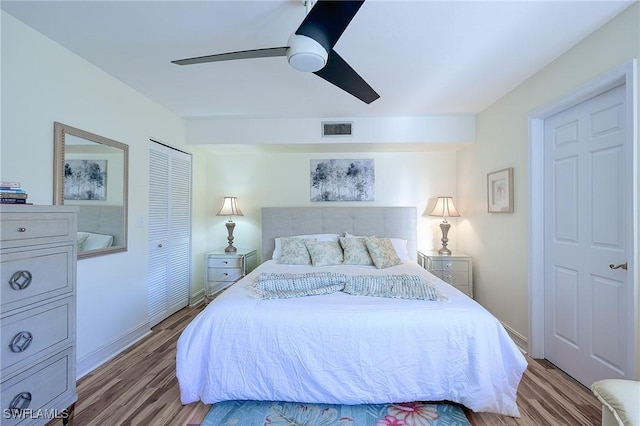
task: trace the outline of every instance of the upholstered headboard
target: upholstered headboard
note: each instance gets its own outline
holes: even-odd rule
[[[124,237],[123,232],[124,228],[123,221],[123,206],[98,206],[82,205],[80,208],[80,214],[78,214],[78,231],[91,232],[101,234],[110,235],[114,236],[113,245],[120,245],[124,244]]]
[[[394,237],[406,239],[408,252],[411,259],[417,259],[417,212],[415,207],[287,207],[283,208],[262,208],[262,262],[271,259],[275,246],[275,238],[304,234],[337,233],[342,235],[346,232],[356,235],[363,235],[383,237]]]

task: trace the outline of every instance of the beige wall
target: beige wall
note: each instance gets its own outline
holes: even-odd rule
[[[528,265],[528,241],[529,199],[528,114],[534,110],[550,103],[591,80],[640,56],[640,16],[638,2],[507,95],[477,116],[477,142],[459,152],[457,163],[458,197],[466,218],[460,225],[458,244],[460,248],[474,256],[475,297],[506,325],[527,341],[529,332]],[[486,173],[513,166],[515,175],[515,212],[511,214],[489,214],[486,210]]]
[[[234,232],[236,247],[253,247],[260,250],[260,208],[275,206],[353,205],[362,206],[416,206],[418,213],[418,248],[431,249],[440,242],[439,219],[422,215],[433,198],[439,195],[451,195],[456,197],[456,181],[455,176],[456,152],[452,150],[424,152],[315,153],[311,152],[298,153],[268,152],[254,150],[253,152],[231,153],[214,152],[210,155],[208,168],[210,185],[208,193],[207,210],[212,212],[207,226],[211,236],[208,242],[211,249],[220,248],[226,245],[226,229],[223,224],[227,218],[214,216],[221,206],[223,196],[237,196],[245,217],[233,218],[237,225]],[[335,202],[319,203],[310,201],[310,159],[375,159],[375,202]],[[453,226],[450,235],[450,247],[455,250],[457,237],[457,219],[450,219]]]
[[[194,186],[193,249],[202,252],[205,239],[201,204],[206,185],[206,155],[198,155],[202,147],[185,145],[184,120],[170,112],[4,12],[1,16],[2,70],[2,113],[0,179],[21,182],[33,204],[51,205],[53,201],[53,122],[58,121],[129,145],[130,158],[129,177],[129,243],[127,252],[81,260],[77,267],[78,298],[77,303],[77,353],[80,375],[84,368],[101,361],[149,330],[147,314],[147,230],[148,144],[151,137],[194,153]],[[203,271],[201,257],[194,257],[193,282],[201,286]]]

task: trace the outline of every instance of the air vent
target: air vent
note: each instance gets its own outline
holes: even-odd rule
[[[352,136],[352,122],[322,122],[322,137],[347,136]]]

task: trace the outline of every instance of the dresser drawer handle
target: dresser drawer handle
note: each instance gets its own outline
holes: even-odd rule
[[[450,282],[452,281],[453,276],[451,275],[447,275],[446,278],[447,281]]]
[[[26,350],[30,345],[32,343],[33,337],[31,333],[27,331],[21,331],[14,336],[9,345],[12,352],[16,353],[20,353]]]
[[[30,284],[32,280],[32,275],[29,271],[25,270],[21,270],[14,273],[9,281],[11,288],[15,290],[23,290],[27,288]]]
[[[32,398],[32,394],[29,392],[22,392],[15,396],[9,406],[9,410],[22,410],[27,409],[31,402]]]
[[[22,233],[25,232],[26,232],[26,228],[22,227],[19,227],[17,230],[17,231]]]
[[[230,275],[229,274],[225,272],[226,273],[221,274],[226,277],[226,276]]]
[[[227,262],[226,260],[222,262],[225,266],[226,265],[228,264],[228,260]]]

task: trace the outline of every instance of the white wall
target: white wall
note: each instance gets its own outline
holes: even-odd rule
[[[526,341],[529,333],[528,312],[528,197],[528,113],[557,99],[578,87],[640,55],[640,8],[638,2],[496,103],[478,115],[476,143],[460,151],[457,164],[458,196],[466,218],[460,226],[459,247],[474,256],[474,293],[478,301]],[[490,214],[486,212],[486,174],[507,167],[514,167],[515,195],[515,212],[511,214]]]
[[[149,330],[147,319],[147,231],[148,139],[152,137],[194,153],[194,249],[203,251],[202,217],[199,208],[206,183],[205,174],[206,162],[197,155],[199,148],[185,145],[185,133],[183,120],[9,15],[1,11],[2,59],[2,136],[0,174],[2,180],[20,181],[34,204],[51,205],[53,200],[53,122],[57,121],[130,145],[129,245],[128,252],[78,261],[78,301],[77,355],[79,362],[79,374],[113,352],[114,348],[126,345]],[[202,263],[199,256],[194,256],[193,282],[202,287]],[[138,226],[138,218],[144,222]]]
[[[214,152],[209,159],[208,180],[212,183],[208,192],[206,209],[211,213],[207,226],[211,234],[209,249],[225,247],[227,234],[224,223],[228,218],[215,216],[221,205],[224,196],[236,196],[245,216],[235,218],[234,245],[238,247],[260,249],[261,207],[284,206],[316,206],[320,205],[347,206],[416,206],[418,214],[418,247],[428,249],[439,247],[441,235],[439,227],[440,219],[422,215],[429,204],[439,195],[451,195],[456,197],[456,151],[415,152],[317,153],[311,152],[293,153],[256,151],[239,153]],[[310,159],[375,159],[375,202],[333,202],[319,203],[310,201]],[[457,230],[457,219],[453,218],[449,247],[456,250]]]

